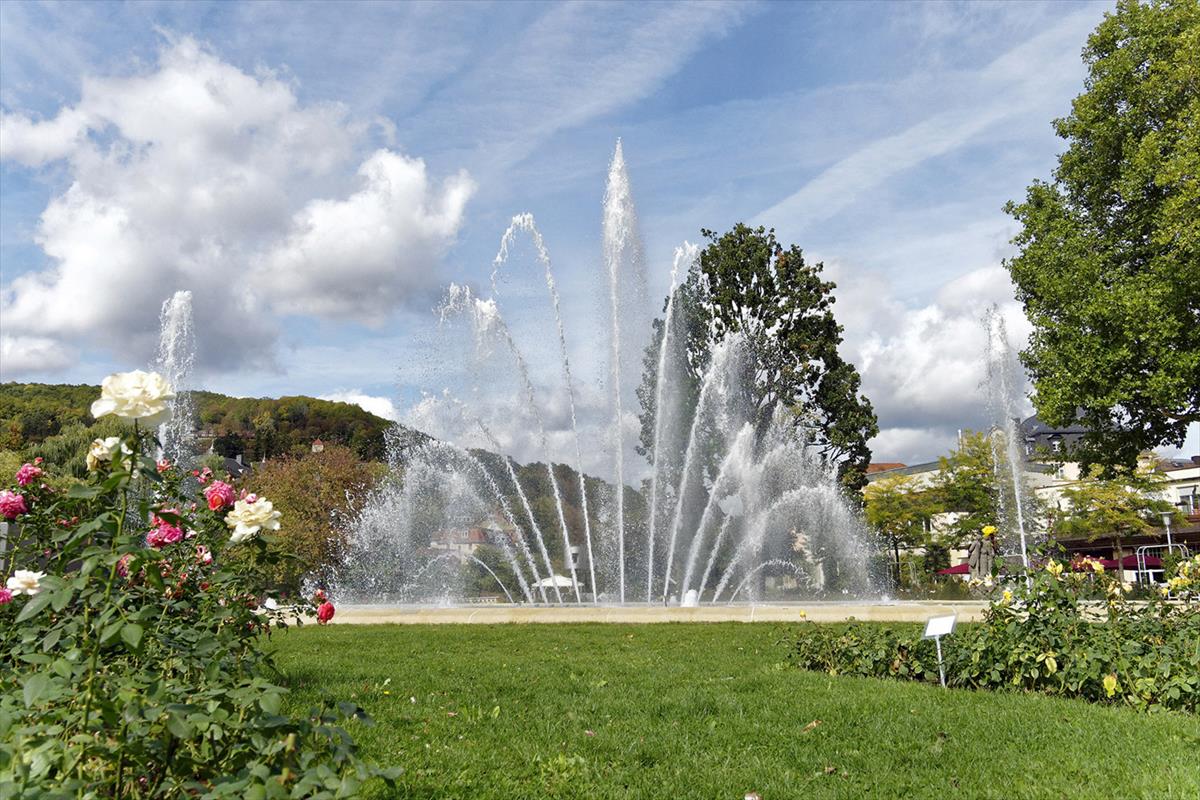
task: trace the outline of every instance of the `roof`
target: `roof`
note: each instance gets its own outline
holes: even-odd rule
[[[886,471],[903,468],[907,465],[903,463],[897,462],[878,462],[876,463],[870,463],[866,470],[866,474],[872,474],[877,472]]]

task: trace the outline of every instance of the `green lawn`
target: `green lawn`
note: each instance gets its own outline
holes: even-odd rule
[[[781,798],[1200,798],[1200,719],[1182,715],[1152,715],[1037,696],[949,691],[918,684],[825,676],[785,666],[780,625],[723,624],[439,626],[313,626],[274,637],[280,661],[293,689],[292,712],[305,712],[323,693],[360,702],[377,721],[376,727],[349,726],[368,759],[405,767],[398,798],[737,798],[756,790],[766,800]]]

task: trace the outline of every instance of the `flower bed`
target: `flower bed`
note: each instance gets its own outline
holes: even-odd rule
[[[1052,560],[1026,584],[1022,579],[1008,588],[1000,587],[981,624],[964,626],[943,641],[948,686],[982,689],[1017,689],[1080,698],[1099,703],[1119,703],[1145,710],[1173,709],[1196,712],[1200,707],[1200,558],[1179,563],[1166,588],[1146,601],[1129,601],[1130,587],[1096,564],[1086,572],[1065,572],[1061,563]],[[793,633],[792,657],[801,668],[844,674],[938,682],[938,666],[933,642],[921,639],[920,629],[857,623],[837,627],[807,623]]]
[[[286,625],[282,613],[264,605],[265,577],[281,557],[267,549],[268,537],[281,528],[280,515],[264,497],[237,496],[229,485],[200,474],[185,477],[169,463],[152,459],[153,434],[144,422],[160,423],[169,412],[170,389],[156,374],[126,373],[107,378],[93,415],[114,414],[131,422],[127,434],[93,442],[88,454],[89,478],[64,492],[49,487],[37,462],[20,467],[13,486],[0,493],[0,514],[16,525],[4,560],[5,588],[0,591],[0,655],[6,667],[0,674],[0,795],[8,797],[325,797],[350,796],[372,775],[393,776],[360,762],[350,737],[337,725],[347,718],[370,722],[355,704],[329,702],[302,719],[281,715],[283,692],[260,638]],[[328,621],[334,609],[320,592],[316,597],[291,601],[293,609]],[[186,499],[200,493],[202,505]]]

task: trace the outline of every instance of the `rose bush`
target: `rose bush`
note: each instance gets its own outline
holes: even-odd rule
[[[1161,591],[1145,601],[1130,600],[1131,586],[1096,562],[1066,572],[1063,562],[1052,559],[1031,575],[1029,584],[1020,579],[995,586],[995,595],[980,624],[960,626],[943,644],[948,685],[967,688],[1028,690],[1079,698],[1102,703],[1119,703],[1143,710],[1173,709],[1200,712],[1200,555],[1179,563]],[[789,637],[793,659],[802,668],[844,674],[938,682],[938,670],[934,642],[922,639],[919,627],[858,623],[842,626],[808,624],[802,626]]]
[[[295,617],[317,615],[316,603],[304,600],[288,608],[265,602],[265,578],[285,556],[268,549],[267,540],[282,527],[268,500],[243,498],[247,507],[231,522],[225,504],[216,509],[189,502],[178,469],[153,461],[153,436],[141,423],[158,419],[170,387],[143,372],[142,377],[106,381],[103,411],[138,421],[125,435],[93,444],[88,480],[62,492],[38,481],[15,482],[5,493],[19,496],[22,508],[3,563],[4,587],[0,605],[0,797],[332,797],[353,795],[366,778],[393,775],[362,763],[341,724],[369,724],[365,714],[353,704],[329,702],[300,720],[280,714],[284,694],[263,639]]]

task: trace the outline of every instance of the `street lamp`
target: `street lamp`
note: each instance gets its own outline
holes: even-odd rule
[[[1169,511],[1161,511],[1161,516],[1166,532],[1168,552],[1169,554],[1172,548],[1171,523],[1173,512]]]

